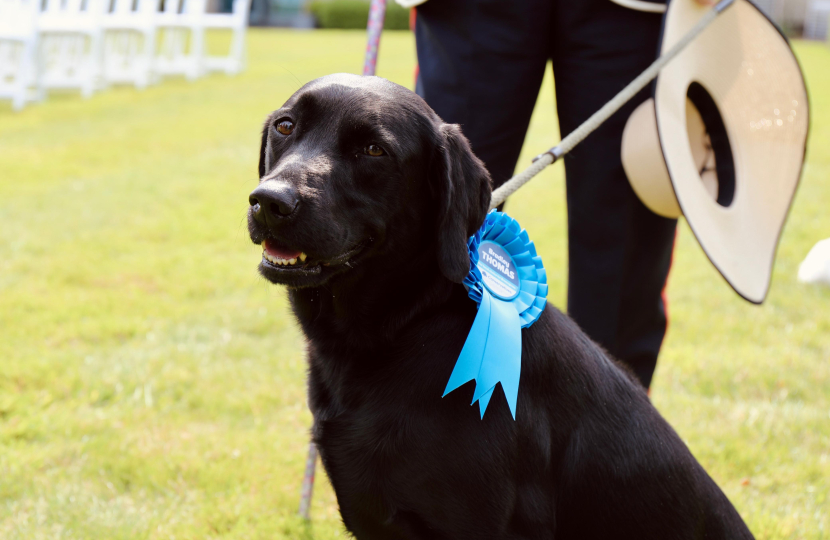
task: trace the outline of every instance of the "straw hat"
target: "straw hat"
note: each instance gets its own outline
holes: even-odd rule
[[[809,123],[807,94],[801,70],[787,40],[767,17],[748,0],[737,0],[661,72],[654,85],[654,96],[635,110],[623,131],[622,162],[632,187],[644,204],[657,214],[674,218],[684,215],[708,258],[737,293],[752,303],[761,303],[767,295],[778,240],[801,174]],[[707,9],[693,0],[671,0],[664,18],[661,50],[665,52],[694,26]]]

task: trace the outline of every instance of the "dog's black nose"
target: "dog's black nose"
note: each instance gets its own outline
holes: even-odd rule
[[[249,203],[254,209],[254,218],[263,223],[269,220],[274,220],[290,216],[296,209],[299,203],[299,198],[296,190],[289,184],[285,182],[271,181],[266,181],[259,185],[249,196]]]

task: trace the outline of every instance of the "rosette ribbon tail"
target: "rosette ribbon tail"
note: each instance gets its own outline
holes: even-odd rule
[[[515,421],[521,365],[521,319],[512,304],[493,297],[485,288],[482,295],[482,301],[466,341],[444,392],[444,396],[471,380],[477,381],[472,403],[478,402],[482,419],[496,385],[500,382],[512,415]]]

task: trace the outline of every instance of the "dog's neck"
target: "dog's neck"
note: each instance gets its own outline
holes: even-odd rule
[[[415,257],[400,255],[384,258],[383,265],[367,260],[353,270],[335,278],[324,287],[297,289],[291,289],[289,295],[294,312],[307,336],[315,346],[322,349],[366,351],[368,346],[384,346],[395,339],[408,325],[430,310],[447,302],[460,285],[454,284],[441,274],[434,256]],[[409,254],[419,252],[413,249]]]

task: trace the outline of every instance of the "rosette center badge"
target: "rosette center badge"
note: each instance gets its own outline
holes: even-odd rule
[[[493,294],[503,300],[511,300],[520,294],[520,281],[512,257],[499,245],[489,240],[481,242],[478,249],[479,257],[478,269],[481,273],[484,286]]]
[[[470,271],[464,281],[469,297],[478,305],[478,311],[443,395],[445,395],[472,380],[477,383],[472,403],[478,402],[482,419],[497,384],[501,384],[511,414],[515,420],[521,365],[521,330],[530,326],[539,318],[546,305],[547,287],[545,271],[541,260],[527,234],[514,219],[503,213],[494,211],[488,214],[482,227],[468,241],[468,250],[471,261]]]

